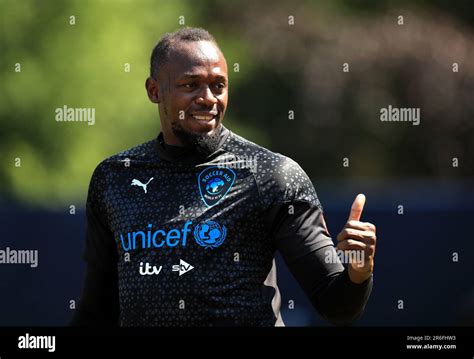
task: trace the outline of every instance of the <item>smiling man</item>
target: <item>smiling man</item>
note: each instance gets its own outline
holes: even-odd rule
[[[87,202],[87,231],[84,257],[88,265],[81,302],[73,319],[73,325],[172,326],[270,326],[283,325],[280,313],[280,296],[276,282],[275,253],[279,252],[319,313],[330,322],[340,326],[350,324],[362,314],[371,291],[376,238],[374,224],[360,221],[365,199],[364,194],[356,197],[346,225],[338,236],[336,249],[325,225],[322,208],[312,184],[300,166],[288,157],[272,152],[233,133],[222,125],[228,101],[228,78],[226,61],[214,38],[204,29],[183,28],[162,38],[152,52],[150,77],[145,82],[150,101],[158,105],[162,131],[157,138],[106,159],[95,170],[91,180]],[[337,251],[361,251],[361,261],[348,263],[346,269],[339,260]]]
[[[171,35],[162,39],[154,49],[151,61],[151,75],[146,82],[146,86],[150,100],[155,103],[160,104],[159,110],[165,144],[191,147],[205,154],[209,154],[217,150],[221,125],[227,105],[228,90],[227,65],[224,57],[211,36],[201,31],[194,32],[182,33],[197,41],[181,41]],[[201,92],[202,82],[208,86],[205,92],[196,98],[197,91]]]

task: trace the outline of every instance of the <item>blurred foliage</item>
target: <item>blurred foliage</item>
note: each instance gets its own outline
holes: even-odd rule
[[[371,176],[383,177],[424,176],[442,177],[472,176],[474,148],[473,140],[474,80],[472,13],[468,1],[453,5],[449,2],[369,1],[267,2],[119,0],[70,0],[64,1],[0,0],[0,125],[0,149],[4,159],[0,167],[1,194],[4,199],[54,207],[74,203],[83,204],[89,180],[95,166],[107,156],[155,137],[160,129],[157,109],[147,99],[143,83],[148,75],[150,50],[162,35],[179,27],[179,17],[184,16],[186,25],[204,27],[214,34],[227,58],[231,89],[225,125],[248,139],[295,158],[312,177]],[[408,123],[381,123],[378,110],[390,104],[401,107],[421,107],[421,126],[413,126]],[[55,108],[64,106],[96,108],[96,122],[93,127],[82,122],[55,122]],[[342,157],[351,157],[351,167],[342,168]],[[459,157],[460,168],[451,168],[451,157]],[[350,63],[350,73],[341,72],[344,61]],[[295,26],[288,26],[288,15],[295,15]],[[452,62],[459,62],[459,73],[452,73]],[[399,14],[404,15],[404,27],[396,23]],[[288,110],[295,110],[295,120],[288,120]],[[240,72],[232,72],[234,63],[239,63]],[[16,62],[21,64],[21,72],[14,72]],[[124,72],[125,63],[130,63],[131,72]],[[15,158],[21,158],[21,167],[15,167]],[[75,16],[75,25],[70,25],[70,16]]]

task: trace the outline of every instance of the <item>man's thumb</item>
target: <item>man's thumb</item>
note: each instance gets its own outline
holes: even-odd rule
[[[352,220],[359,221],[363,210],[366,199],[365,195],[363,194],[358,194],[355,199],[352,205],[348,221]]]

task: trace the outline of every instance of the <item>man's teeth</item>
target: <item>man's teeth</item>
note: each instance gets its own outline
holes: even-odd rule
[[[194,118],[198,120],[205,120],[209,121],[213,119],[215,117],[211,115],[205,116],[203,116],[193,115]]]

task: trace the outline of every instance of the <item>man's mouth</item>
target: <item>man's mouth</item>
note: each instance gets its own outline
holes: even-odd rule
[[[197,120],[202,121],[212,121],[212,120],[217,118],[218,112],[211,112],[207,113],[194,113],[190,116]]]
[[[217,127],[219,119],[219,113],[216,111],[212,111],[210,112],[196,112],[190,114],[190,125],[194,127],[196,131],[201,132],[208,132],[213,130]]]

